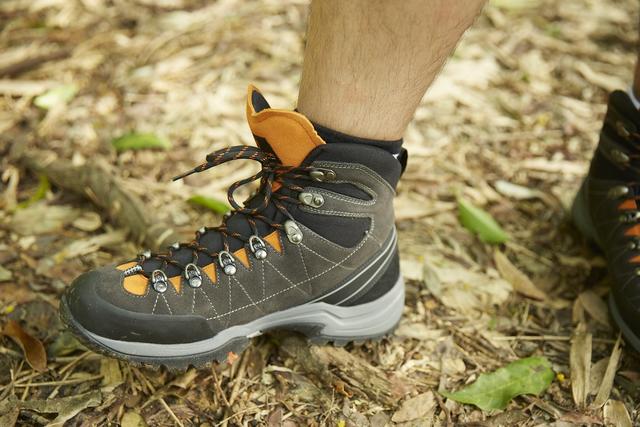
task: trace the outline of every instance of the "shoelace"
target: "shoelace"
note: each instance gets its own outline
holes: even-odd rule
[[[153,284],[160,283],[159,293],[166,290],[167,280],[164,269],[170,264],[182,270],[192,286],[201,284],[202,280],[197,264],[199,253],[203,253],[214,259],[218,259],[226,274],[235,274],[235,266],[230,251],[228,239],[231,237],[249,244],[256,257],[263,259],[266,255],[265,246],[259,236],[256,220],[266,223],[273,229],[283,229],[284,225],[267,217],[261,213],[272,203],[285,216],[296,223],[284,203],[301,204],[298,199],[276,191],[280,188],[287,188],[295,192],[300,192],[304,189],[298,185],[287,181],[301,179],[312,179],[308,173],[316,169],[309,167],[294,167],[282,165],[275,155],[252,146],[235,146],[216,151],[207,155],[205,162],[189,171],[174,177],[173,181],[185,178],[192,174],[202,172],[221,164],[235,160],[253,160],[261,163],[262,169],[252,176],[233,183],[228,189],[227,198],[235,213],[244,214],[253,233],[250,237],[227,228],[226,221],[232,215],[226,214],[221,225],[216,227],[204,227],[196,231],[196,238],[191,242],[173,244],[166,253],[152,253],[148,251],[138,255],[137,265],[125,271],[125,275],[138,273],[152,279]],[[259,204],[251,208],[240,206],[234,198],[234,193],[239,187],[260,178],[260,185],[256,194],[262,197]],[[222,235],[223,251],[213,252],[199,243],[202,236],[209,232],[217,232]],[[173,252],[185,247],[192,251],[192,261],[185,265],[174,259]],[[144,271],[141,265],[152,257],[162,261],[162,265],[151,273]]]

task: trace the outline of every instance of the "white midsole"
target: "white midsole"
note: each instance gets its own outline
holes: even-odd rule
[[[172,357],[189,356],[214,351],[235,338],[251,338],[271,329],[300,325],[321,325],[320,334],[327,337],[351,339],[362,339],[386,333],[394,327],[401,318],[404,305],[404,284],[401,276],[392,289],[376,300],[355,306],[338,306],[321,302],[305,304],[269,314],[246,324],[233,326],[222,331],[213,337],[192,343],[166,344],[121,341],[100,336],[86,330],[82,331],[95,341],[117,352],[135,356],[156,357]]]

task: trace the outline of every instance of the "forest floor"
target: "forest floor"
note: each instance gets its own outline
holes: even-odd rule
[[[380,341],[336,347],[307,345],[301,337],[273,333],[254,339],[246,351],[225,363],[178,373],[137,368],[89,352],[65,333],[57,316],[58,296],[78,274],[94,267],[127,259],[178,234],[188,241],[197,227],[218,224],[220,215],[187,202],[192,195],[204,195],[224,201],[228,185],[255,172],[255,164],[223,165],[185,182],[171,183],[169,178],[202,162],[207,153],[229,145],[253,143],[243,113],[247,83],[254,82],[277,108],[295,106],[308,8],[307,1],[175,0],[5,0],[0,3],[0,321],[0,425],[176,425],[361,426],[408,425],[527,426],[640,425],[640,357],[622,344],[618,352],[618,333],[610,323],[605,302],[610,280],[602,256],[584,241],[568,220],[568,211],[597,142],[609,91],[629,86],[635,57],[639,6],[636,0],[494,0],[468,33],[421,104],[404,140],[411,157],[396,200],[402,267],[407,285],[406,314],[395,333]],[[551,385],[540,395],[515,397],[504,410],[484,411],[441,395],[473,382],[478,376],[530,356],[546,356],[555,374]],[[459,223],[457,196],[489,212],[511,237],[502,245],[485,244]],[[152,134],[154,141],[171,145],[168,149],[114,151],[113,140],[129,133]],[[30,364],[11,338],[22,333]],[[37,352],[42,342],[48,357]],[[123,215],[130,208],[141,215]],[[154,232],[141,233],[151,223]]]

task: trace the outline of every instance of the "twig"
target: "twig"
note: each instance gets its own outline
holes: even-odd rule
[[[106,164],[90,160],[79,166],[73,165],[70,161],[58,158],[50,153],[40,150],[31,150],[27,152],[22,142],[17,142],[11,152],[11,157],[16,159],[28,169],[45,175],[58,186],[88,198],[96,205],[105,211],[110,218],[116,225],[129,230],[138,242],[144,242],[146,246],[152,249],[162,248],[173,242],[178,240],[178,236],[170,227],[155,220],[150,211],[138,197],[125,189],[119,179],[111,172]]]
[[[34,383],[29,382],[26,384],[15,384],[14,387],[17,388],[39,387],[52,386],[57,386],[73,384],[87,382],[96,380],[101,379],[104,375],[97,375],[86,378],[66,379],[57,381],[53,381]]]
[[[184,427],[184,424],[180,421],[172,410],[163,398],[159,398],[160,403],[163,405],[166,410],[177,424],[181,427]]]
[[[13,77],[22,73],[38,67],[46,62],[58,60],[66,58],[71,55],[71,50],[67,48],[42,54],[28,58],[22,60],[2,67],[0,67],[0,76],[4,76]]]

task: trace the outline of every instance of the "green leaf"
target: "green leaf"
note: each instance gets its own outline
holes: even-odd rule
[[[47,110],[52,108],[60,104],[68,103],[76,94],[78,89],[74,84],[70,84],[68,85],[63,85],[55,87],[38,96],[34,100],[34,104],[38,107]]]
[[[503,243],[507,241],[509,236],[491,216],[489,213],[475,206],[459,196],[458,201],[459,220],[463,226],[472,232],[477,234],[481,240],[488,243],[497,244]]]
[[[190,203],[199,206],[204,207],[214,212],[222,214],[229,212],[231,208],[224,202],[213,198],[200,195],[195,195],[186,200]]]
[[[527,357],[513,362],[491,373],[481,374],[474,383],[456,392],[441,392],[442,395],[458,402],[472,404],[483,410],[501,410],[505,408],[511,399],[519,395],[528,394],[538,395],[546,390],[551,383],[555,375],[548,360],[544,357]]]
[[[170,148],[171,144],[166,140],[152,133],[137,133],[133,132],[119,137],[112,140],[112,144],[117,151],[120,152],[130,150],[135,150],[155,148],[166,149]]]
[[[50,188],[50,184],[47,177],[41,174],[39,177],[39,184],[34,194],[27,200],[20,203],[15,207],[18,209],[22,209],[30,206],[36,202],[45,198],[46,194]]]

